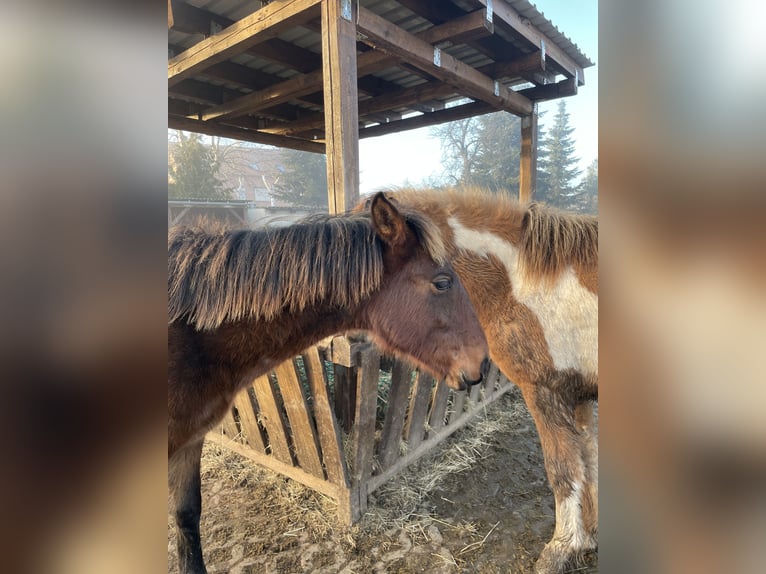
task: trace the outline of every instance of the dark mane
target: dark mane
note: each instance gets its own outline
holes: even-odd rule
[[[199,329],[214,329],[224,322],[245,319],[271,319],[284,310],[298,312],[323,299],[341,307],[353,306],[379,287],[383,273],[382,246],[367,218],[326,217],[321,221],[316,219],[287,227],[264,230],[243,230],[209,233],[201,230],[181,229],[171,231],[168,244],[168,322],[185,320]]]
[[[598,219],[594,216],[573,214],[561,211],[532,202],[527,208],[523,221],[520,245],[524,271],[530,278],[540,279],[556,277],[567,265],[575,265],[590,269],[597,267],[598,261]]]
[[[171,230],[168,240],[168,323],[184,320],[201,330],[213,329],[225,322],[246,319],[272,319],[283,311],[298,312],[320,301],[342,308],[352,308],[379,288],[383,274],[383,245],[366,213],[352,216],[316,215],[289,227],[263,230],[207,231],[200,229],[181,228]],[[407,218],[422,244],[435,260],[444,260],[444,250],[438,230],[428,221],[414,214],[407,214]]]

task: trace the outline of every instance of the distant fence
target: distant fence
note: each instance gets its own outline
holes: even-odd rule
[[[384,356],[370,343],[335,337],[306,350],[303,354],[278,366],[273,372],[259,377],[236,397],[233,407],[220,426],[208,434],[208,439],[223,445],[268,468],[291,478],[336,500],[341,522],[351,524],[359,520],[367,509],[367,496],[404,468],[422,456],[454,432],[464,426],[490,403],[501,397],[512,385],[493,364],[485,381],[467,391],[455,392],[440,381],[403,363]]]

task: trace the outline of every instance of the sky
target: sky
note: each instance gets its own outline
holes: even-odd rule
[[[598,156],[598,0],[540,0],[533,3],[551,22],[577,45],[596,65],[584,70],[585,85],[580,87],[576,96],[565,98],[576,147],[576,154],[580,160],[580,167],[583,171]],[[429,136],[430,127],[360,140],[360,193],[365,194],[384,187],[408,184],[417,184],[428,178],[441,176],[443,170],[440,160],[441,153],[439,140]],[[539,104],[539,112],[547,112],[540,121],[544,128],[550,126],[556,113],[559,100]]]

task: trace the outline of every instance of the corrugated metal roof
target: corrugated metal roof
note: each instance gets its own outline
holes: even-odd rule
[[[589,59],[572,40],[565,35],[530,2],[526,0],[504,0],[509,4],[520,14],[529,20],[532,25],[536,27],[539,31],[547,36],[580,66],[584,68],[594,65],[594,62]]]

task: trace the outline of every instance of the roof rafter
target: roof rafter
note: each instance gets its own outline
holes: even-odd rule
[[[363,41],[376,48],[408,61],[437,78],[452,85],[472,97],[492,104],[498,109],[509,111],[518,115],[526,115],[532,112],[533,104],[525,97],[516,93],[470,66],[433,46],[429,43],[409,33],[365,8],[359,7],[357,28],[365,37]]]
[[[205,121],[228,117],[236,117],[304,96],[322,89],[322,69],[310,73],[298,76],[207,110],[202,116]],[[443,40],[458,32],[466,33],[470,30],[486,29],[485,10],[479,10],[460,19],[421,32],[416,37],[427,43],[431,42],[435,43]],[[357,56],[358,77],[395,65],[401,57],[373,50]],[[360,8],[360,13],[365,9]]]
[[[223,61],[259,43],[274,37],[286,29],[311,19],[318,17],[320,0],[276,0],[240,20],[218,33],[211,36],[189,48],[181,54],[168,61],[168,84],[172,86],[212,65]]]

